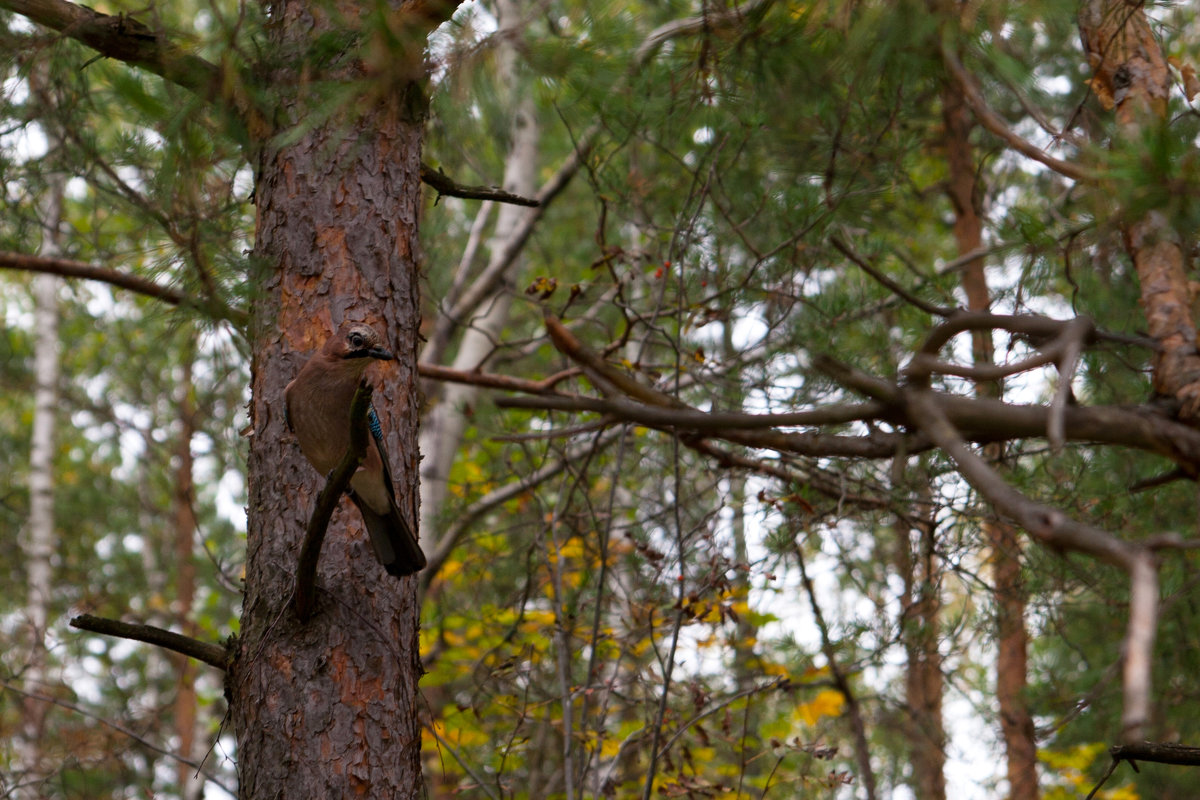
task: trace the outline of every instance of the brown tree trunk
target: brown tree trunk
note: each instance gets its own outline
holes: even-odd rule
[[[983,522],[982,528],[991,552],[994,604],[997,621],[996,693],[1005,748],[1011,800],[1036,800],[1038,796],[1036,746],[1033,721],[1025,700],[1027,676],[1027,633],[1024,626],[1025,594],[1021,573],[1021,544],[1016,527],[999,520],[989,519]],[[980,250],[983,242],[983,227],[977,205],[976,169],[969,137],[973,122],[957,83],[949,82],[942,95],[946,153],[949,167],[948,191],[955,213],[954,235],[960,255]],[[987,311],[990,306],[990,296],[984,271],[983,258],[978,258],[967,265],[962,274],[962,283],[970,311]],[[976,365],[992,364],[994,357],[990,331],[981,331],[973,337],[973,360]],[[999,384],[977,384],[978,394],[998,397],[1002,390]],[[988,445],[984,456],[997,461],[1003,454],[999,445]]]
[[[911,788],[916,797],[926,800],[942,800],[946,797],[945,756],[946,735],[944,726],[942,657],[938,646],[942,605],[936,549],[936,524],[928,480],[918,480],[916,491],[921,503],[913,503],[912,516],[898,519],[895,526],[896,536],[897,569],[905,585],[900,599],[902,610],[901,633],[906,655],[905,692],[909,718],[912,773]],[[900,460],[895,466],[900,473],[894,476],[894,484],[910,469],[907,460]],[[915,550],[910,538],[914,520],[919,537]],[[927,475],[923,462],[918,462],[917,476]]]
[[[1161,345],[1153,357],[1152,382],[1156,393],[1179,400],[1181,418],[1192,421],[1200,420],[1200,358],[1187,271],[1187,261],[1180,236],[1161,212],[1153,210],[1122,226],[1126,249],[1136,267],[1148,332]],[[1118,136],[1137,137],[1142,128],[1165,124],[1172,79],[1168,64],[1141,5],[1115,0],[1087,0],[1079,11],[1081,36],[1093,74],[1091,85],[1104,108],[1113,110],[1120,126]]]
[[[181,629],[188,635],[195,635],[190,621],[194,601],[196,576],[193,554],[196,526],[196,520],[193,508],[194,497],[192,441],[195,431],[196,412],[193,395],[193,359],[189,348],[184,361],[178,409],[181,428],[177,445],[173,493],[176,578],[175,583],[176,593],[175,614]],[[178,675],[173,720],[178,741],[177,752],[185,759],[192,759],[195,749],[195,736],[197,720],[197,661],[172,653],[171,661]],[[180,760],[176,765],[176,778],[181,798],[187,798],[189,788],[194,789],[193,796],[200,796],[203,786],[196,787],[196,769]]]
[[[402,75],[397,85],[331,109],[305,88],[325,80],[347,83],[360,77],[367,67],[343,54],[321,64],[299,62],[302,54],[334,27],[321,6],[285,0],[272,6],[271,49],[281,66],[269,83],[296,95],[281,102],[278,124],[289,136],[268,139],[261,149],[256,196],[258,218],[255,257],[261,267],[252,333],[252,387],[246,587],[238,656],[227,682],[238,743],[242,799],[335,797],[418,798],[422,793],[416,687],[419,672],[416,578],[395,579],[386,574],[370,551],[359,514],[346,502],[335,514],[320,557],[316,616],[300,625],[289,607],[300,541],[318,489],[324,480],[303,458],[283,419],[283,390],[305,360],[344,320],[365,320],[378,328],[398,360],[373,366],[370,373],[401,507],[416,524],[417,410],[415,362],[418,322],[417,230],[421,123]],[[341,36],[366,10],[344,3],[335,3]]]

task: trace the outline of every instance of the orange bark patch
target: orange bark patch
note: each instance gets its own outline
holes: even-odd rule
[[[326,273],[341,274],[347,269],[351,268],[351,260],[347,249],[345,229],[339,227],[325,227],[317,229],[316,238],[316,246],[324,262],[324,269]]]

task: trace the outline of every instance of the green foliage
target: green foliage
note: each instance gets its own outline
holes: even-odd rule
[[[882,378],[896,376],[936,323],[831,244],[835,236],[876,272],[933,305],[963,305],[954,205],[949,196],[943,41],[956,47],[989,104],[1019,135],[1104,173],[1100,188],[1074,187],[978,127],[970,135],[995,310],[1091,316],[1107,331],[1137,336],[1146,323],[1118,225],[1154,210],[1177,232],[1197,228],[1196,113],[1176,97],[1170,120],[1123,138],[1088,98],[1073,3],[988,3],[949,20],[920,3],[763,3],[730,23],[714,5],[558,1],[523,7],[515,41],[494,31],[500,3],[466,6],[433,38],[425,160],[463,184],[500,184],[514,146],[513,108],[531,97],[538,134],[537,182],[548,183],[584,138],[590,145],[578,174],[543,213],[506,284],[513,306],[485,369],[535,381],[572,366],[544,340],[546,311],[560,317],[614,369],[696,408],[764,413],[859,400],[811,365],[822,354]],[[940,656],[945,688],[991,708],[996,611],[982,526],[993,516],[944,456],[932,452],[894,464],[858,457],[808,457],[562,412],[507,410],[481,400],[461,410],[467,425],[426,549],[460,522],[465,531],[428,587],[423,610],[425,769],[429,792],[537,798],[571,795],[638,796],[653,763],[652,793],[670,797],[850,797],[864,781],[852,713],[861,715],[880,797],[903,792],[923,742],[912,733],[904,674],[920,645]],[[63,621],[79,609],[180,627],[211,641],[236,630],[243,542],[234,508],[244,502],[243,419],[249,352],[240,324],[272,266],[253,262],[253,183],[261,154],[245,121],[153,75],[102,59],[64,37],[48,39],[3,16],[0,249],[34,253],[43,237],[43,199],[55,173],[67,174],[66,255],[167,284],[190,299],[178,311],[95,284],[70,282],[61,292],[62,387],[55,468],[58,529],[50,660],[55,696],[167,746],[178,671],[154,651],[70,632]],[[1078,795],[1103,772],[1101,744],[1120,734],[1119,648],[1129,605],[1124,579],[1111,569],[1030,546],[1023,557],[1032,666],[1027,695],[1040,728],[1046,797]],[[219,66],[233,92],[274,125],[269,145],[282,148],[313,127],[395,100],[390,64],[411,49],[386,4],[303,48],[314,76],[298,88],[253,81],[297,54],[262,51],[266,8],[179,2],[152,12],[163,29]],[[1123,491],[1168,469],[1162,458],[1076,442],[1055,454],[1038,435],[1009,445],[997,469],[1020,492],[1135,541],[1194,527],[1195,493],[1177,482],[1142,494]],[[28,277],[6,273],[0,285],[0,547],[15,552],[26,516],[33,338]],[[63,708],[52,711],[46,741],[66,765],[46,792],[61,797],[180,793],[162,777],[164,758]],[[1153,735],[1198,742],[1191,677],[1196,671],[1192,554],[1164,556]],[[477,202],[429,195],[422,214],[425,320],[432,321],[475,279],[500,233]],[[1149,397],[1149,350],[1110,342],[1086,352],[1073,391],[1081,404],[1141,404]],[[171,536],[181,446],[194,453],[199,547],[178,561]],[[9,558],[0,569],[0,630],[21,640],[26,563]],[[1160,768],[1108,789],[1109,798],[1190,796],[1186,774]],[[1007,382],[1009,400],[1047,402],[1057,378],[1049,372]],[[1161,28],[1166,51],[1188,60],[1195,20]],[[212,737],[223,712],[220,686],[210,677],[197,686]],[[18,697],[0,688],[0,731],[8,738],[22,721]],[[27,652],[17,646],[0,651],[0,681],[19,679]],[[543,468],[551,475],[480,511],[475,504]],[[996,355],[1012,363],[1035,349],[1020,337],[995,337]],[[184,565],[197,574],[196,597],[184,613],[173,604]],[[590,396],[597,387],[573,372],[555,388]],[[180,442],[185,397],[197,411],[194,435]],[[866,426],[847,422],[822,434],[860,437]],[[478,222],[481,253],[464,261],[464,246]],[[930,595],[941,603],[932,622],[915,610]],[[937,388],[970,395],[969,382],[946,378]],[[967,362],[965,336],[942,353]],[[1041,125],[1076,135],[1052,141]],[[969,723],[946,715],[951,736]],[[317,75],[342,68],[362,80]],[[871,433],[906,433],[888,421]]]

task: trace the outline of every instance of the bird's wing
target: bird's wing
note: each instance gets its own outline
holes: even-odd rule
[[[373,439],[380,456],[384,481],[388,494],[394,506],[395,502],[394,488],[390,472],[389,458],[384,444],[382,426],[372,403],[368,406],[367,421]]]

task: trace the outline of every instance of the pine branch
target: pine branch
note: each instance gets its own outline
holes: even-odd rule
[[[174,306],[188,306],[204,310],[215,317],[224,319],[243,327],[249,319],[245,312],[222,303],[215,298],[208,300],[196,299],[174,288],[137,275],[102,266],[64,258],[51,258],[0,250],[0,270],[4,269],[53,274],[65,277],[98,281],[146,296]]]
[[[475,186],[468,186],[457,183],[440,170],[423,163],[420,170],[421,181],[436,190],[439,195],[466,199],[487,200],[529,207],[538,207],[541,203],[537,198],[528,198],[493,187]]]
[[[220,71],[216,65],[197,56],[186,53],[168,40],[166,36],[132,17],[122,14],[115,16],[104,14],[87,7],[62,0],[0,0],[0,7],[23,16],[34,22],[60,33],[96,50],[101,56],[116,59],[132,66],[144,68],[186,89],[205,95],[220,84]]]
[[[18,270],[54,274],[67,277],[99,281],[157,299],[171,305],[179,305],[190,302],[188,297],[174,288],[162,285],[145,278],[105,267],[63,258],[50,258],[0,250],[0,269]],[[6,0],[0,0],[1,6]]]
[[[105,635],[145,642],[201,661],[224,671],[228,666],[230,651],[226,646],[209,643],[153,626],[140,624],[133,624],[87,614],[83,614],[70,619],[70,625],[75,628]]]

